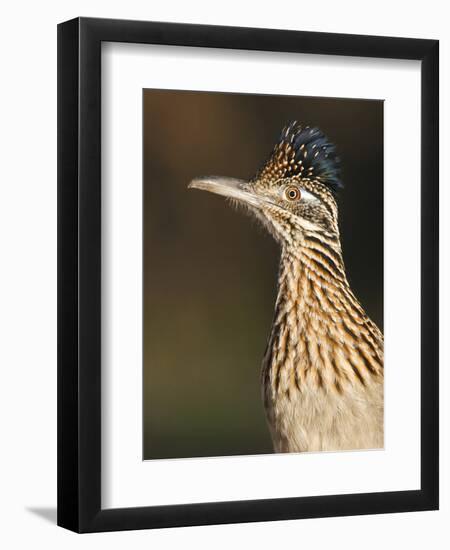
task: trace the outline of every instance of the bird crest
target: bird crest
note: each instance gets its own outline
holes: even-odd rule
[[[269,159],[257,175],[255,180],[268,183],[290,177],[298,177],[302,179],[319,182],[329,189],[334,195],[343,187],[340,176],[340,160],[337,155],[335,147],[317,127],[304,126],[295,121],[283,128],[279,139]]]

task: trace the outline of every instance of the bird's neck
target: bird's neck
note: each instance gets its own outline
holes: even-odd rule
[[[336,307],[330,307],[330,300],[336,305],[338,301],[350,299],[354,302],[352,293],[347,280],[342,254],[340,241],[338,236],[327,236],[317,233],[306,233],[298,243],[282,247],[279,270],[276,309],[281,322],[286,309],[291,310],[292,314],[302,318],[309,315],[314,315],[316,309],[321,310],[322,314],[332,316],[336,314]],[[355,304],[356,309],[360,304]]]
[[[280,391],[286,392],[294,386],[298,389],[305,384],[314,385],[319,388],[329,385],[339,393],[345,380],[358,380],[362,385],[366,383],[366,376],[376,375],[382,367],[382,336],[378,329],[368,318],[350,288],[346,277],[339,239],[316,234],[308,234],[295,247],[289,246],[282,248],[278,281],[278,289],[274,319],[264,361],[263,377],[265,386],[270,386],[273,395]]]

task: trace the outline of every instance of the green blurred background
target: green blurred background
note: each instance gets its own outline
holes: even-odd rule
[[[373,320],[382,328],[383,314],[383,101],[156,90],[143,90],[144,178],[144,410],[143,459],[270,453],[272,448],[260,396],[260,367],[273,312],[278,255],[278,248],[270,236],[244,213],[235,211],[220,197],[186,188],[194,176],[214,174],[250,178],[267,158],[283,126],[293,119],[321,128],[336,145],[342,160],[344,188],[340,196],[340,223],[344,257],[351,286]]]

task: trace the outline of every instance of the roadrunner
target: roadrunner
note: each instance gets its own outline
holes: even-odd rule
[[[277,295],[272,326],[263,360],[261,380],[263,401],[275,451],[282,452],[327,451],[378,448],[383,447],[383,334],[369,318],[351,290],[346,275],[341,248],[336,197],[341,185],[339,162],[334,147],[319,129],[300,125],[296,121],[284,128],[269,160],[251,181],[214,176],[193,179],[189,187],[212,192],[230,198],[258,218],[278,242],[281,248]]]

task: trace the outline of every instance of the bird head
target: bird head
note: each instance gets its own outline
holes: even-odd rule
[[[219,176],[200,177],[191,181],[188,187],[203,190],[224,196],[243,206],[261,221],[274,237],[284,246],[299,246],[305,234],[319,233],[330,238],[338,238],[338,232],[336,195],[341,186],[339,164],[334,147],[323,133],[318,129],[293,122],[283,129],[270,157],[254,178],[249,181]]]

